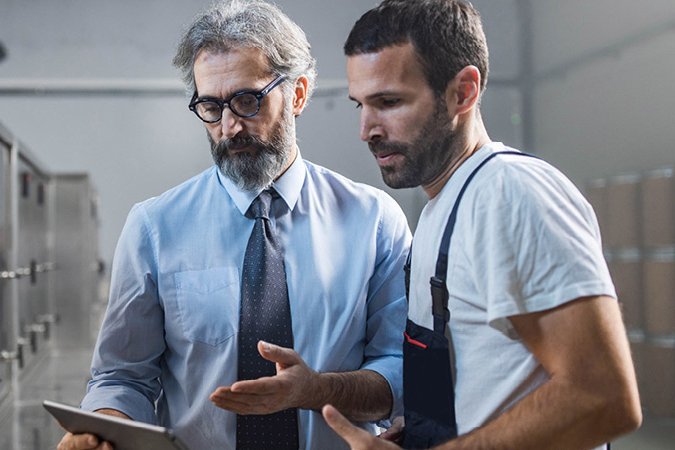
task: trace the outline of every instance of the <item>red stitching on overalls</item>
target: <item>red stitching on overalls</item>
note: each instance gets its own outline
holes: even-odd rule
[[[407,333],[407,332],[404,331],[404,335],[406,339],[410,344],[415,345],[422,348],[426,349],[428,346],[425,344],[421,342],[411,338]]]

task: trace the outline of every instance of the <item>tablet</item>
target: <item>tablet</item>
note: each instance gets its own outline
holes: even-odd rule
[[[170,429],[108,415],[85,411],[75,407],[51,401],[45,400],[42,405],[59,423],[66,430],[74,434],[89,433],[111,443],[115,450],[189,450],[187,446],[178,439]]]

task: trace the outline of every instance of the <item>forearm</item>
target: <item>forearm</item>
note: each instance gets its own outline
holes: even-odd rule
[[[389,384],[383,376],[373,370],[359,370],[351,372],[321,373],[316,374],[309,390],[304,397],[304,403],[299,407],[319,411],[326,404],[331,404],[337,408],[347,417],[351,420],[359,422],[374,421],[387,417],[391,412],[393,401],[391,390]]]
[[[593,448],[611,440],[619,435],[633,430],[640,423],[631,412],[635,409],[631,398],[600,390],[583,390],[564,380],[551,380],[526,397],[509,410],[484,426],[445,444],[438,447],[437,450],[488,449],[522,449],[565,448],[586,449]]]

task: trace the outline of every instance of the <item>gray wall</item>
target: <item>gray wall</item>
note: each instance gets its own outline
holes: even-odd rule
[[[105,86],[107,80],[123,81],[152,80],[177,82],[179,75],[171,65],[174,49],[183,28],[199,10],[211,2],[149,1],[36,0],[32,1],[0,0],[0,38],[8,49],[8,57],[0,66],[0,87],[5,86],[5,95],[0,95],[0,120],[30,148],[49,169],[56,171],[88,171],[99,190],[101,202],[102,257],[109,261],[127,213],[133,203],[158,194],[209,166],[211,162],[203,125],[186,109],[187,99],[182,92],[160,96],[104,95],[7,95],[8,87],[19,83],[41,85],[45,80],[97,82]],[[300,148],[306,158],[339,171],[354,179],[383,187],[377,169],[357,135],[357,117],[344,92],[332,97],[316,97],[298,123]],[[344,63],[340,48],[352,22],[369,5],[357,0],[339,1],[283,1],[280,6],[305,29],[313,46],[323,84],[336,80],[344,84]],[[396,192],[396,197],[406,208],[413,224],[424,200],[418,191]]]
[[[483,0],[474,2],[483,15],[491,53],[490,85],[482,107],[491,138],[519,147],[524,146],[524,100],[519,82],[530,78],[532,112],[530,148],[565,170],[579,184],[588,178],[674,162],[670,129],[672,105],[675,2],[647,0],[634,7],[626,0],[563,1],[545,0]],[[108,262],[131,204],[160,193],[212,164],[202,126],[186,108],[187,98],[178,92],[161,96],[99,95],[91,96],[0,95],[0,118],[52,171],[89,171],[101,195],[102,255]],[[170,63],[181,30],[208,1],[62,0],[0,0],[0,39],[8,49],[8,58],[0,64],[0,89],[18,81],[39,84],[41,79],[72,80],[152,80],[175,83],[179,76]],[[377,168],[357,134],[358,116],[344,91],[336,95],[314,98],[298,123],[300,147],[305,157],[357,180],[383,187]],[[360,0],[280,0],[279,5],[306,30],[317,59],[321,86],[345,79],[341,46],[354,20],[376,2]],[[522,73],[527,61],[520,52],[523,10],[532,3],[533,72]],[[403,206],[413,227],[425,199],[419,189],[391,192]],[[644,35],[669,22],[671,27],[650,37]],[[638,40],[616,51],[616,43]],[[546,74],[562,65],[571,70]]]
[[[536,147],[541,155],[555,163],[580,183],[593,178],[675,164],[675,153],[673,112],[675,107],[675,3],[671,0],[647,0],[639,2],[624,0],[542,0],[534,2],[535,65],[540,78],[535,91],[535,111]]]

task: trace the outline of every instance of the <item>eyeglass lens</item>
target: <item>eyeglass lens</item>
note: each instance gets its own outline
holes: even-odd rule
[[[237,115],[245,117],[255,115],[259,108],[259,102],[255,94],[249,93],[242,93],[231,98],[229,102],[229,108]],[[209,122],[214,122],[220,120],[222,113],[222,109],[218,103],[210,101],[204,101],[196,104],[195,107],[197,113],[202,120]]]

